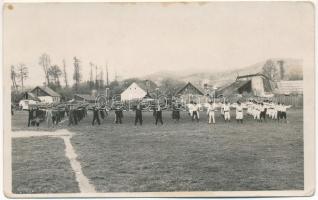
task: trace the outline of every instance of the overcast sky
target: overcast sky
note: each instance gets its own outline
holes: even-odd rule
[[[306,60],[313,57],[314,25],[313,6],[309,3],[282,2],[272,3],[257,2],[251,3],[232,3],[208,3],[201,5],[196,3],[180,4],[109,4],[105,3],[75,4],[13,4],[13,9],[5,8],[4,13],[4,54],[5,68],[22,62],[29,67],[29,77],[26,81],[27,85],[36,85],[44,83],[44,73],[38,62],[41,54],[46,53],[51,56],[52,64],[62,65],[62,59],[66,60],[67,69],[70,82],[72,80],[73,68],[73,56],[78,57],[81,61],[82,72],[84,80],[89,78],[89,62],[93,62],[104,69],[107,61],[112,80],[115,72],[123,78],[137,76],[142,76],[156,72],[168,70],[184,72],[195,71],[206,71],[210,72],[244,67],[271,58],[294,58]]]

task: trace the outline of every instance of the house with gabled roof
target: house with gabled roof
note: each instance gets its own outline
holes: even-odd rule
[[[175,95],[176,96],[180,98],[184,101],[188,103],[191,101],[200,102],[202,101],[202,97],[204,97],[205,93],[203,89],[200,87],[190,82],[188,82],[188,83],[177,91]]]
[[[31,90],[31,91],[41,102],[50,103],[55,103],[60,102],[62,96],[49,87],[45,86],[38,86]]]

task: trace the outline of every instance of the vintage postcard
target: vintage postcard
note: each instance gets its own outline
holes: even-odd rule
[[[315,4],[310,1],[207,1],[203,2],[140,2],[120,3],[116,2],[48,3],[4,3],[3,8],[3,63],[4,119],[4,189],[6,197],[24,198],[49,197],[212,197],[311,196],[315,190],[315,144],[314,140],[315,100]]]

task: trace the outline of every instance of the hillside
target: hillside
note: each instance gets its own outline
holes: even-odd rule
[[[258,73],[262,73],[262,69],[266,61],[261,61],[263,62],[256,63],[252,65],[229,71],[218,72],[214,73],[210,72],[200,72],[198,73],[170,71],[162,71],[154,73],[144,77],[143,78],[151,80],[158,84],[164,79],[168,78],[180,80],[186,82],[191,82],[198,85],[202,85],[205,83],[219,87],[232,83],[238,75],[245,75]],[[284,76],[283,80],[302,80],[302,64],[301,60],[297,59],[288,59],[274,58],[270,59],[275,63],[278,70],[280,70],[280,66],[278,61],[283,61],[283,66]]]

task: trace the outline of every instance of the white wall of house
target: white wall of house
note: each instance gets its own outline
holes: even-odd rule
[[[60,101],[60,97],[45,96],[38,96],[38,98],[42,101],[40,102],[51,103],[59,102]]]
[[[139,84],[133,83],[126,89],[126,90],[121,93],[121,101],[126,101],[136,99],[140,99],[144,97],[147,93],[147,92],[143,90],[140,86],[137,85]]]
[[[20,107],[24,110],[28,110],[29,109],[29,105],[35,105],[36,103],[36,101],[32,100],[24,99],[19,102],[19,107]]]

